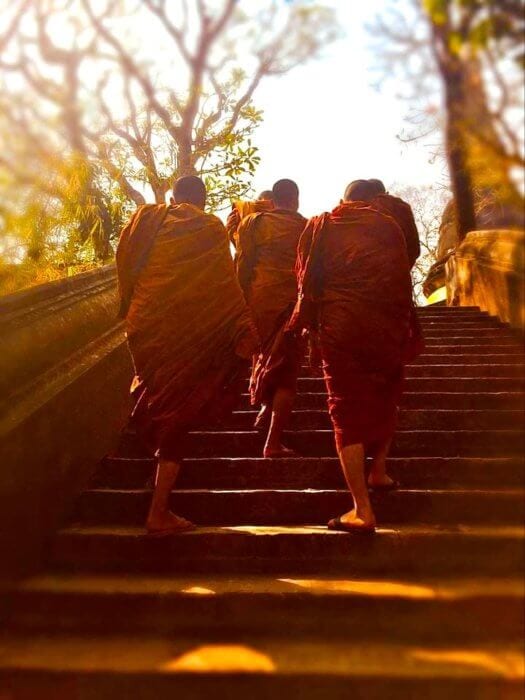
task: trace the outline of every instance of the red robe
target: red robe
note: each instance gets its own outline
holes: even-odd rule
[[[295,269],[297,245],[306,221],[299,213],[277,209],[266,213],[253,214],[243,219],[236,233],[237,261],[237,270],[240,283],[253,316],[261,340],[262,350],[261,356],[255,359],[251,382],[252,403],[270,403],[277,388],[295,389],[299,363],[299,349],[295,343],[281,342],[284,329],[297,298],[297,284]]]
[[[399,198],[389,194],[380,194],[371,201],[371,206],[385,214],[393,217],[400,227],[404,237],[406,245],[410,268],[412,268],[421,252],[420,247],[419,235],[412,210],[409,204]]]
[[[117,268],[129,343],[136,371],[134,389],[139,397],[133,418],[141,435],[149,446],[167,458],[179,459],[183,456],[185,439],[188,431],[215,417],[230,405],[233,397],[229,391],[240,388],[245,362],[258,346],[257,335],[236,276],[224,227],[220,220],[189,204],[173,206],[157,205],[139,209],[121,235],[117,252]]]
[[[238,227],[243,218],[254,213],[260,213],[273,210],[274,206],[273,202],[269,200],[257,200],[252,202],[246,202],[240,201],[236,202],[232,205],[232,209],[227,219],[226,230],[231,243],[235,246],[236,244],[236,239],[235,235]]]
[[[311,220],[301,237],[298,253],[297,269],[300,286],[299,301],[289,327],[297,332],[303,327],[318,328],[330,416],[334,427],[338,448],[360,443],[370,450],[391,437],[395,428],[398,402],[401,394],[404,364],[412,305],[412,294],[409,266],[403,234],[393,219],[384,215],[362,202],[349,202],[338,206],[333,212]]]

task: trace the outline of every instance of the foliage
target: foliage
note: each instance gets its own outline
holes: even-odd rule
[[[492,44],[504,43],[512,58],[521,68],[525,67],[525,6],[522,0],[423,0],[422,5],[432,22],[441,26],[449,24],[451,16],[455,15],[458,19],[448,35],[449,48],[458,55],[465,47],[469,50],[479,51],[488,50]]]
[[[410,0],[400,10],[395,0],[390,1],[391,12],[378,18],[372,30],[379,39],[378,51],[383,56],[382,77],[402,77],[413,89],[406,95],[411,105],[409,134],[401,134],[402,140],[410,141],[439,132],[442,142],[435,145],[435,153],[447,157],[452,187],[457,204],[457,224],[462,235],[476,224],[477,196],[486,197],[489,193],[502,204],[516,210],[515,221],[519,220],[518,210],[523,209],[523,197],[515,183],[521,182],[525,163],[522,123],[523,105],[523,73],[519,67],[523,62],[523,42],[525,25],[523,0]]]
[[[259,160],[254,135],[262,116],[252,100],[262,80],[277,76],[318,55],[324,45],[338,35],[333,11],[305,0],[280,4],[270,0],[250,6],[231,0],[179,0],[99,0],[0,0],[0,9],[6,21],[0,32],[0,234],[5,238],[0,248],[0,264],[48,265],[57,269],[77,264],[97,264],[112,256],[112,242],[129,210],[149,200],[164,202],[174,178],[184,174],[202,174],[209,188],[209,208],[215,211],[246,195]]]
[[[450,200],[450,189],[437,185],[427,185],[425,186],[400,186],[391,188],[393,192],[411,205],[418,230],[421,248],[421,254],[414,266],[412,273],[414,296],[417,304],[425,304],[425,297],[422,290],[423,284],[431,267],[438,259],[439,234],[443,211]]]

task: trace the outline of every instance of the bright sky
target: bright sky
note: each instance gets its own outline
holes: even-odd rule
[[[374,54],[371,48],[372,39],[365,26],[389,4],[389,0],[331,0],[336,8],[344,37],[326,49],[322,57],[281,77],[267,80],[259,89],[254,98],[255,105],[264,110],[264,122],[253,139],[260,148],[261,163],[254,182],[255,190],[268,189],[277,179],[288,177],[297,181],[301,191],[301,211],[306,217],[333,207],[339,200],[347,183],[357,178],[379,177],[389,188],[396,183],[403,185],[431,184],[446,181],[443,160],[432,163],[433,147],[423,142],[407,145],[398,140],[409,105],[395,96],[396,84],[387,84],[380,94],[372,85],[378,76],[374,71]]]
[[[337,12],[342,38],[324,49],[321,57],[277,78],[265,78],[253,96],[254,106],[264,111],[264,121],[255,132],[253,140],[258,147],[261,161],[253,183],[255,191],[269,189],[276,180],[287,177],[297,180],[301,194],[301,212],[308,217],[334,207],[349,181],[362,177],[376,177],[381,179],[395,193],[395,186],[439,184],[447,183],[446,167],[442,159],[433,158],[438,134],[430,137],[431,145],[421,141],[406,145],[396,137],[406,126],[405,117],[411,105],[396,96],[406,86],[392,80],[386,81],[379,92],[375,86],[380,74],[376,71],[378,60],[372,45],[373,40],[366,26],[396,2],[398,10],[408,6],[408,0],[322,0],[323,4],[332,5]],[[172,43],[159,35],[157,21],[150,17],[138,34],[135,14],[130,14],[127,20],[131,37],[128,50],[146,53],[158,45],[160,51],[172,52]],[[168,59],[176,59],[169,52],[165,62],[171,78],[174,70]],[[60,21],[52,27],[56,35],[61,35]],[[256,7],[255,0],[241,0],[248,6]],[[72,30],[69,24],[61,29],[67,34]],[[126,33],[125,23],[119,27],[122,35]]]

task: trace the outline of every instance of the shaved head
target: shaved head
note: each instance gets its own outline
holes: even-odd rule
[[[265,201],[274,201],[274,196],[272,191],[270,190],[264,190],[259,194],[257,199],[260,201],[262,200]]]
[[[297,184],[293,181],[289,179],[283,179],[276,182],[272,187],[273,198],[276,208],[288,209],[293,211],[297,211],[299,206],[299,190]]]
[[[384,184],[381,180],[372,178],[367,181],[370,183],[376,188],[376,192],[379,196],[379,194],[384,194],[386,193],[386,189]]]
[[[201,209],[204,209],[206,198],[206,189],[202,180],[196,176],[185,176],[177,179],[173,187],[173,199],[176,204],[189,203]]]
[[[344,201],[370,201],[378,194],[377,187],[367,180],[357,180],[350,183],[347,187],[344,194]]]

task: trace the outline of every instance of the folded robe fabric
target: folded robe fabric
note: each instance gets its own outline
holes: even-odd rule
[[[297,332],[304,327],[318,330],[330,414],[339,448],[352,444],[362,443],[369,451],[392,435],[395,427],[398,403],[402,389],[403,369],[412,305],[412,292],[406,248],[401,230],[395,221],[362,202],[349,202],[338,206],[333,212],[311,220],[301,237],[298,250],[297,271],[299,283],[299,300],[287,329]]]
[[[261,213],[266,211],[270,211],[274,209],[274,203],[270,200],[257,200],[255,201],[237,201],[232,204],[232,210],[228,216],[226,228],[230,241],[235,247],[236,243],[235,234],[242,219],[251,214],[257,213]]]
[[[167,214],[169,206],[149,204],[138,208],[122,231],[120,236],[116,254],[116,260],[120,305],[118,314],[120,318],[125,318],[129,309],[135,284],[142,269],[147,261],[156,234]]]
[[[377,209],[387,215],[392,216],[401,229],[406,243],[409,265],[411,269],[421,253],[419,237],[413,213],[410,205],[399,198],[389,194],[380,194],[373,199],[371,203],[372,207]]]
[[[237,247],[237,271],[240,283],[252,313],[261,339],[262,351],[261,356],[255,359],[250,386],[253,404],[270,402],[277,388],[295,389],[300,351],[296,343],[282,337],[284,329],[297,298],[297,283],[295,268],[297,245],[307,220],[299,214],[288,210],[276,209],[270,212],[249,215],[243,219],[236,233]]]
[[[126,321],[128,341],[136,371],[133,390],[138,399],[133,418],[139,432],[150,447],[167,457],[179,458],[187,431],[217,416],[232,404],[231,390],[238,391],[237,378],[258,345],[257,334],[236,277],[223,224],[216,217],[206,214],[189,203],[173,206],[158,205],[158,215],[139,211],[133,219],[131,229],[136,240],[131,247],[129,228],[124,229],[121,240],[118,270],[121,288],[126,295],[133,280]]]

